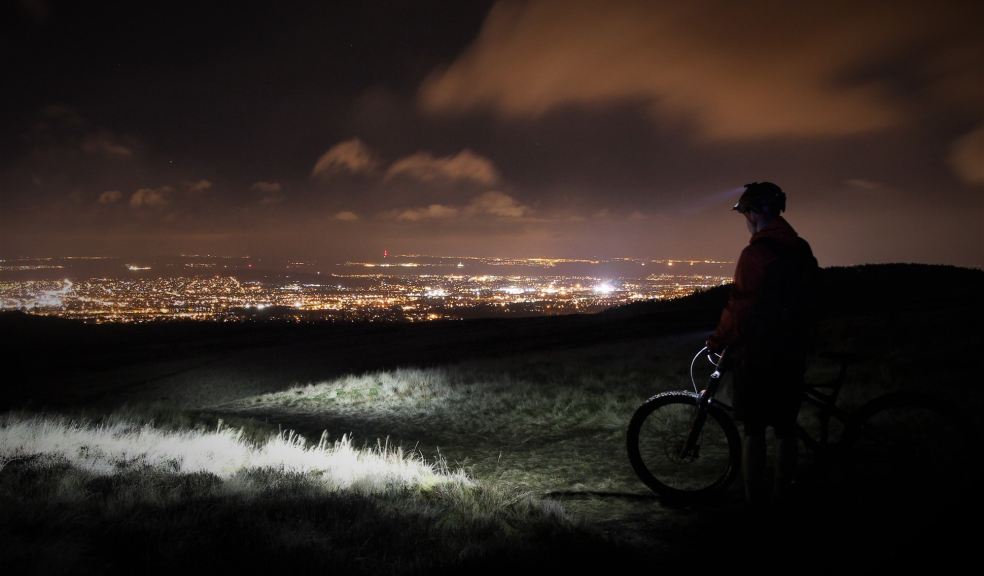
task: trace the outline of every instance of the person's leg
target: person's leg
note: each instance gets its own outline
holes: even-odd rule
[[[788,502],[790,495],[791,489],[795,481],[798,461],[798,445],[799,441],[796,432],[796,423],[801,401],[800,393],[798,387],[792,393],[784,394],[788,397],[782,402],[776,417],[774,428],[776,435],[776,457],[774,491],[773,496],[774,502],[781,505]]]
[[[774,491],[773,498],[776,504],[784,504],[788,502],[792,486],[795,480],[798,456],[798,439],[794,432],[781,435],[777,428],[777,437]]]
[[[766,461],[766,450],[765,427],[754,421],[746,420],[743,450],[742,472],[744,483],[746,504],[757,509],[766,505],[766,495],[764,483],[764,472]]]
[[[764,474],[766,459],[765,421],[762,417],[761,400],[756,392],[761,376],[757,371],[752,369],[743,359],[736,363],[733,376],[736,415],[744,423],[744,434],[742,450],[742,476],[744,483],[746,505],[754,509],[761,509],[766,503],[767,496],[764,484]]]

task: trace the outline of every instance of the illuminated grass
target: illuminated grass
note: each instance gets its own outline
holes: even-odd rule
[[[346,376],[332,380],[294,387],[284,391],[256,396],[222,406],[223,410],[241,413],[272,410],[303,415],[332,415],[393,421],[413,422],[418,426],[472,436],[492,433],[519,436],[577,432],[601,432],[621,434],[627,417],[645,395],[646,383],[629,381],[588,373],[546,378],[466,366],[434,368],[403,368]]]
[[[654,346],[654,341],[614,342],[594,346],[524,352],[506,357],[480,358],[435,367],[406,367],[355,374],[305,384],[204,408],[209,415],[255,421],[277,422],[296,429],[353,431],[362,437],[389,435],[394,441],[413,446],[428,455],[440,454],[483,484],[510,493],[527,494],[548,503],[555,493],[586,494],[585,499],[562,499],[564,509],[577,518],[621,519],[638,512],[635,500],[595,498],[591,493],[646,495],[646,488],[635,476],[624,455],[624,427],[640,402],[661,389],[680,388],[686,380],[686,364],[676,360],[692,347],[691,338],[675,336]]]
[[[527,352],[503,358],[476,359],[435,367],[407,367],[351,374],[204,408],[207,414],[256,422],[278,422],[296,429],[353,431],[364,437],[389,435],[394,441],[413,446],[428,455],[440,453],[482,483],[506,491],[530,494],[540,498],[556,492],[645,494],[645,489],[628,466],[624,454],[624,427],[640,402],[661,389],[680,388],[687,380],[685,363],[677,361],[692,347],[692,336],[676,337],[660,342],[615,342],[589,347]],[[574,515],[611,518],[633,513],[631,501],[565,501],[563,506]]]
[[[473,485],[463,472],[451,472],[441,463],[434,465],[424,462],[418,455],[380,444],[371,449],[356,449],[348,436],[329,443],[326,433],[316,445],[311,445],[302,437],[291,432],[277,434],[258,444],[246,441],[241,430],[219,427],[213,431],[163,431],[149,425],[118,421],[96,425],[54,417],[4,415],[0,420],[0,460],[5,461],[30,458],[40,465],[64,463],[93,475],[111,475],[133,470],[149,469],[176,474],[209,473],[225,481],[227,489],[233,491],[247,489],[251,483],[242,481],[253,471],[264,470],[286,474],[307,474],[326,491],[351,490],[367,494],[417,487],[433,487],[439,484]]]
[[[0,540],[0,556],[13,572],[76,573],[80,567],[100,566],[99,573],[129,573],[148,562],[160,570],[255,570],[259,565],[285,570],[326,570],[349,574],[401,574],[443,571],[463,563],[516,562],[545,553],[574,558],[611,549],[612,543],[569,516],[558,504],[471,480],[464,473],[449,471],[442,460],[430,465],[416,455],[382,445],[358,450],[348,438],[309,444],[294,433],[277,434],[262,442],[250,442],[236,429],[171,431],[111,418],[99,425],[59,417],[8,414],[0,417]]]

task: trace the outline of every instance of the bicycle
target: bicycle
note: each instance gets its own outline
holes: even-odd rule
[[[963,455],[970,437],[950,407],[934,397],[908,392],[893,392],[866,402],[856,410],[848,411],[836,405],[850,365],[861,358],[846,354],[827,354],[841,363],[837,376],[831,382],[806,386],[803,398],[804,405],[813,406],[812,420],[805,418],[802,408],[796,431],[799,438],[819,462],[829,462],[834,456],[841,456],[852,479],[878,488],[900,473],[899,465],[906,465],[905,473],[938,472],[940,460]],[[727,353],[713,354],[704,346],[692,359],[689,376],[694,390],[677,390],[659,393],[645,401],[633,414],[627,433],[627,446],[630,463],[641,480],[658,495],[668,500],[693,501],[723,494],[741,469],[741,439],[733,415],[735,409],[715,396],[720,391]],[[698,390],[693,367],[703,354],[714,368],[706,388]],[[915,463],[916,458],[928,456],[938,464]]]

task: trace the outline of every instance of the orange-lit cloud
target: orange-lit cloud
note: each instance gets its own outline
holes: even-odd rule
[[[132,194],[129,200],[129,205],[134,208],[153,208],[158,209],[166,207],[170,203],[168,198],[174,189],[169,186],[165,186],[158,188],[143,188],[139,189]]]
[[[271,194],[262,196],[259,200],[259,203],[264,206],[269,206],[273,205],[280,204],[284,201],[284,196],[278,193],[276,194]]]
[[[455,155],[447,157],[435,157],[427,152],[418,152],[412,155],[397,160],[390,165],[386,173],[386,179],[390,179],[400,176],[406,176],[424,182],[428,182],[440,179],[452,180],[467,180],[486,185],[494,185],[499,179],[499,173],[491,161],[466,149]]]
[[[185,183],[184,187],[187,192],[191,194],[195,194],[199,193],[204,192],[212,188],[212,182],[206,179],[196,180],[198,181],[189,182]]]
[[[281,204],[285,199],[282,193],[283,186],[278,182],[264,181],[257,181],[250,185],[250,190],[260,193],[259,203],[263,205]]]
[[[454,218],[459,214],[458,208],[440,204],[432,204],[426,207],[407,209],[387,214],[393,216],[396,220],[414,222],[425,220],[440,220]]]
[[[324,177],[343,172],[354,173],[371,172],[375,167],[377,162],[374,156],[367,146],[357,138],[338,143],[322,154],[316,163],[312,171],[312,177]]]
[[[83,137],[81,146],[83,151],[89,154],[101,156],[108,158],[124,159],[133,156],[133,152],[132,148],[122,143],[111,133],[107,131],[98,131],[87,135]]]
[[[268,194],[278,193],[282,191],[282,186],[279,182],[257,181],[252,184],[250,188],[253,190],[263,193]]]
[[[344,210],[333,214],[332,219],[334,220],[346,222],[351,222],[360,220],[360,217],[353,211]]]
[[[984,124],[980,124],[976,129],[957,140],[950,149],[949,161],[956,174],[964,181],[969,184],[984,185]]]
[[[497,191],[490,191],[472,198],[467,204],[455,206],[435,203],[423,207],[392,210],[382,214],[383,218],[409,222],[447,220],[458,218],[463,219],[492,217],[496,219],[514,220],[532,215],[532,209],[504,193]]]
[[[853,178],[844,181],[844,184],[853,189],[867,191],[878,190],[884,186],[882,183],[864,178]]]
[[[111,190],[109,191],[105,191],[100,194],[98,198],[98,203],[104,205],[113,204],[121,200],[123,196],[121,192],[117,190]]]
[[[468,205],[467,209],[470,213],[487,214],[500,217],[509,218],[516,218],[524,216],[530,213],[531,209],[527,206],[521,204],[513,198],[506,194],[496,191],[489,191],[477,197]]]
[[[852,2],[794,3],[766,0],[743,2],[613,0],[605,3],[587,0],[533,0],[526,2],[502,0],[493,7],[474,43],[447,68],[435,71],[423,84],[418,95],[423,108],[434,113],[455,113],[484,108],[509,117],[535,117],[564,106],[637,102],[648,108],[655,122],[678,117],[694,122],[705,139],[736,140],[769,137],[813,137],[865,133],[905,123],[912,104],[878,73],[879,65],[902,58],[921,45],[945,52],[948,27],[961,26],[959,11],[936,8],[926,2]],[[974,63],[955,63],[962,71]]]

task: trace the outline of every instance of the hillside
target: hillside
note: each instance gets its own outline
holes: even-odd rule
[[[69,404],[89,392],[78,387],[93,377],[102,380],[93,394],[107,394],[106,378],[117,379],[120,386],[159,378],[232,355],[260,358],[276,349],[280,362],[269,370],[280,370],[283,378],[303,379],[305,371],[336,373],[409,365],[434,365],[471,358],[489,358],[521,352],[578,346],[712,329],[728,296],[728,285],[675,300],[635,303],[592,315],[525,318],[495,318],[413,324],[308,324],[258,323],[218,324],[188,322],[118,325],[97,325],[12,312],[0,313],[0,331],[9,336],[0,358],[11,378],[5,378],[1,407],[16,407],[26,402],[61,403],[61,394],[71,387]],[[980,339],[978,294],[984,293],[984,271],[943,266],[896,264],[823,269],[823,315],[821,348],[877,354],[914,355],[920,359],[948,357]],[[127,382],[125,372],[136,367],[149,368],[143,376]],[[935,331],[935,338],[924,338],[926,330]]]
[[[625,456],[625,427],[635,408],[652,393],[689,387],[688,364],[720,313],[729,289],[723,287],[674,301],[640,303],[593,315],[403,324],[314,325],[165,323],[152,325],[93,325],[13,314],[0,315],[8,345],[2,350],[4,406],[15,409],[0,416],[0,504],[8,513],[0,522],[0,552],[20,568],[36,572],[51,566],[73,572],[130,573],[135,564],[151,563],[159,573],[185,569],[326,568],[352,573],[415,574],[485,568],[490,574],[535,565],[571,571],[627,569],[633,564],[685,566],[703,541],[714,541],[721,555],[707,561],[726,563],[753,544],[742,507],[740,481],[713,506],[678,508],[658,501],[635,476]],[[940,267],[893,265],[825,269],[821,349],[857,354],[841,399],[846,410],[892,390],[918,390],[957,406],[964,421],[973,422],[984,396],[972,373],[980,341],[982,271]],[[889,468],[891,482],[867,492],[807,452],[802,455],[800,499],[789,529],[768,536],[792,556],[812,558],[800,571],[872,570],[926,563],[940,568],[960,561],[952,546],[970,550],[954,516],[977,515],[972,468],[956,475],[924,469],[946,492],[911,483],[921,470]],[[807,378],[819,383],[837,372],[837,362],[817,356]],[[812,540],[836,535],[837,547],[815,559]],[[57,561],[44,559],[50,548],[61,551]]]

